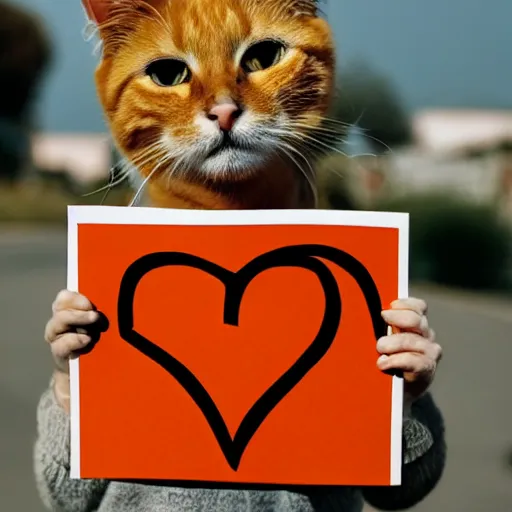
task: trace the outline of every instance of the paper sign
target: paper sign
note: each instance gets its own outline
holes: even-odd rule
[[[71,473],[73,478],[146,479],[205,484],[308,485],[398,485],[401,478],[402,379],[378,371],[376,341],[388,329],[379,314],[396,298],[407,296],[408,220],[407,214],[323,211],[204,211],[103,207],[69,207],[69,288],[84,293],[109,320],[109,328],[91,352],[71,362]]]

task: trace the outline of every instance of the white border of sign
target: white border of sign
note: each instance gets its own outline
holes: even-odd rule
[[[68,261],[67,288],[72,291],[78,291],[78,224],[123,224],[146,225],[331,225],[392,228],[399,229],[399,298],[408,298],[409,236],[409,215],[404,213],[316,210],[248,210],[226,211],[186,210],[151,208],[136,208],[101,206],[68,206]],[[403,397],[403,379],[393,376],[392,393],[391,437],[391,485],[401,485],[402,451]],[[79,358],[70,361],[71,403],[71,478],[80,479],[80,427],[79,384]]]

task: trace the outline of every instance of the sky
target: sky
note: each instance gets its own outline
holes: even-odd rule
[[[431,107],[454,108],[512,108],[512,0],[329,0],[325,10],[334,32],[337,44],[341,83],[343,78],[343,68],[353,61],[363,61],[389,79],[397,89],[406,107],[412,111]],[[44,130],[62,132],[100,132],[106,130],[96,98],[93,75],[97,60],[93,55],[93,45],[84,41],[82,30],[85,24],[85,18],[79,0],[10,0],[30,8],[42,16],[55,45],[56,60],[45,82],[39,104],[39,125]]]

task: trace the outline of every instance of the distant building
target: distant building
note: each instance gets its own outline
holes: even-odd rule
[[[512,110],[445,110],[438,109],[419,111],[412,118],[414,135],[419,149],[436,152],[463,152],[469,150],[483,150],[492,149],[506,142],[512,143]]]
[[[85,183],[98,180],[107,179],[112,165],[112,148],[109,134],[63,134],[43,133],[33,136],[32,141],[32,150],[33,160],[37,168],[43,171],[58,173],[67,173],[78,182]]]
[[[484,202],[496,204],[503,216],[512,221],[512,111],[436,109],[420,111],[412,117],[414,142],[410,147],[391,150],[384,159],[370,156],[363,131],[356,129],[350,131],[343,149],[353,162],[351,175],[359,184],[359,192],[368,209],[382,196],[435,192],[449,192],[477,202]],[[386,180],[381,178],[383,172]]]

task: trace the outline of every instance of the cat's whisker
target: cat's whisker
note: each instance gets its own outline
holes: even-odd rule
[[[128,176],[129,175],[125,174],[113,182],[111,178],[108,184],[106,185],[89,193],[82,194],[82,197],[89,197],[93,195],[97,194],[106,190],[109,190],[120,184],[127,179]]]
[[[89,20],[87,20],[86,24],[82,31],[82,38],[83,36],[85,42],[88,43],[90,42],[98,35],[99,31],[98,26],[93,22]]]
[[[121,173],[124,173],[128,177],[133,173],[135,169],[139,170],[148,164],[153,160],[157,159],[161,149],[157,143],[154,143],[150,146],[138,156],[130,160],[125,158],[122,163]]]
[[[342,127],[346,129],[350,129],[354,127],[358,127],[359,123],[364,116],[366,109],[363,109],[358,118],[353,122],[346,122],[339,119],[329,117],[325,115],[308,115],[309,118],[318,119],[323,122],[334,124]]]
[[[138,202],[141,195],[145,187],[150,180],[159,169],[166,159],[164,159],[156,165],[153,169],[143,181],[136,192],[132,200],[128,206],[131,207],[135,206]]]
[[[82,197],[89,197],[96,194],[109,189],[113,188],[121,183],[127,178],[127,175],[122,169],[120,173],[120,177],[114,179],[115,175],[115,171],[119,164],[115,164],[110,170],[109,173],[109,179],[108,183],[104,186],[92,191],[88,193],[82,194]]]
[[[312,163],[317,157],[316,155],[307,153],[307,147],[305,147],[303,143],[299,145],[300,140],[294,140],[290,138],[290,132],[277,128],[272,128],[267,131],[274,136],[274,138],[278,140],[278,147],[283,144],[291,151],[292,151],[303,160],[309,169],[311,177],[308,181],[309,186],[315,188],[310,181],[315,179],[316,174],[314,169]],[[303,175],[305,171],[302,167],[300,170]],[[306,150],[306,154],[304,154],[304,150]]]
[[[109,183],[98,191],[92,193],[98,193],[99,191],[106,190],[100,204],[104,204],[110,192],[114,187],[119,185],[128,179],[133,172],[134,167],[132,163],[127,159],[123,159],[111,168],[110,173],[110,178]],[[149,148],[140,156],[143,157],[149,153]],[[120,168],[117,179],[115,179],[116,173],[116,169]]]
[[[308,164],[313,172],[314,172],[312,168],[306,158],[297,150],[291,146],[283,142],[277,147],[281,151],[294,163],[297,170],[299,170],[306,180],[307,183],[313,195],[315,206],[318,202],[317,192],[314,180],[314,173],[312,177],[308,173],[303,167],[295,158],[292,153],[300,155]]]
[[[349,123],[336,119],[328,117],[322,115],[308,114],[309,119],[315,119],[324,122],[330,123],[348,128],[352,128],[354,125],[353,123]]]
[[[168,155],[167,161],[174,159],[170,167],[166,173],[167,188],[170,188],[172,180],[178,172],[182,171],[182,165],[185,155],[182,155],[176,158],[171,155]]]
[[[106,185],[88,193],[83,194],[82,197],[89,197],[96,194],[104,191],[109,190],[119,185],[125,181],[129,176],[130,172],[129,168],[120,170],[118,178],[114,179],[115,174],[113,172],[115,168],[111,168],[109,181]]]
[[[104,191],[109,191],[113,188],[119,185],[128,179],[133,169],[131,168],[145,165],[154,157],[157,150],[159,149],[156,143],[153,143],[137,157],[133,159],[133,161],[126,160],[118,163],[111,168],[109,183],[106,185],[98,189],[83,195],[83,197],[88,197]],[[117,179],[115,178],[116,170],[120,168]],[[145,161],[141,162],[142,158]]]
[[[341,121],[337,121],[332,119],[317,115],[312,115],[307,118],[308,119],[299,117],[290,122],[308,126],[309,128],[313,128],[311,124],[311,120],[317,122],[319,126],[328,127],[325,125],[329,125],[336,128],[336,130],[341,131],[347,131],[355,126],[351,123],[346,123]]]
[[[156,140],[151,144],[147,148],[134,158],[125,160],[125,165],[130,168],[137,167],[135,168],[140,168],[150,163],[153,159],[157,158],[159,154],[164,150],[160,141]]]
[[[337,142],[344,143],[348,142],[343,137],[347,134],[343,131],[338,129],[332,129],[321,125],[313,127],[305,123],[303,123],[294,121],[286,124],[288,126],[305,130],[307,131]]]
[[[287,156],[294,162],[298,169],[304,176],[307,180],[313,194],[316,198],[316,188],[314,182],[315,172],[310,160],[296,147],[293,145],[293,141],[287,139],[286,136],[290,134],[286,130],[282,130],[275,128],[268,130],[273,134],[281,137],[277,146],[278,150],[284,151],[285,148],[297,155],[305,162],[309,169],[310,176],[300,163],[291,155],[286,151]]]
[[[312,145],[318,149],[325,148],[325,150],[337,153],[347,158],[351,157],[346,153],[340,149],[333,145],[330,145],[310,135],[303,133],[298,134],[290,130],[290,134],[295,136],[300,139],[304,139],[304,143]]]
[[[287,147],[296,154],[305,162],[309,169],[312,178],[316,177],[315,176],[315,171],[312,164],[310,159],[309,159],[297,148],[289,141],[287,141]]]
[[[387,150],[392,153],[393,151],[391,147],[383,141],[375,137],[368,134],[364,128],[358,126],[358,121],[362,118],[362,113],[357,122],[352,124],[343,122],[339,120],[334,119],[322,116],[316,116],[313,118],[319,119],[321,122],[330,123],[334,125],[339,125],[348,128],[355,128],[359,131],[362,136],[379,144]]]
[[[314,176],[314,171],[309,160],[301,153],[300,153],[299,149],[293,146],[293,141],[286,139],[290,134],[285,130],[273,127],[266,127],[265,130],[267,136],[257,135],[256,137],[261,145],[265,146],[269,144],[269,137],[274,140],[278,140],[277,145],[278,152],[282,144],[286,145],[288,149],[292,150],[298,154],[306,163]]]
[[[294,144],[304,144],[304,141],[301,136],[297,133],[290,127],[288,130],[278,129],[273,129],[272,131],[276,136],[280,136],[288,140],[287,141],[287,148],[290,150],[295,149],[296,153],[301,155],[303,158],[307,158],[295,148],[294,149]],[[343,180],[347,178],[335,168],[328,167],[328,171],[332,172],[338,178]],[[318,149],[327,155],[332,153],[321,147]],[[316,188],[313,184],[311,180],[305,175],[308,180],[309,187],[313,186],[316,192]],[[297,165],[299,171],[304,174],[304,170],[301,166]],[[315,174],[308,160],[313,177]],[[315,196],[316,203],[319,200],[316,193]],[[287,137],[293,137],[293,140],[287,139]]]
[[[334,148],[314,138],[303,133],[297,133],[293,125],[288,125],[286,129],[272,129],[273,132],[289,142],[292,137],[296,143],[301,145],[303,148],[309,146],[313,148],[317,152],[319,151],[324,154],[327,155],[336,150]],[[311,142],[309,142],[305,139],[311,139]],[[315,142],[316,146],[311,143]],[[316,157],[316,155],[312,155],[312,157]]]
[[[329,148],[331,152],[332,151],[340,153],[344,156],[349,159],[354,159],[362,157],[371,157],[375,158],[378,156],[374,153],[360,153],[352,155],[347,154],[327,144],[323,141],[315,140],[316,143],[321,143],[325,148]],[[294,127],[299,128],[309,129],[310,127],[306,125],[302,126],[294,123]],[[300,138],[302,134],[297,134],[292,132],[292,128],[290,126],[290,134]],[[329,152],[325,149],[321,151],[328,156]],[[305,136],[310,139],[315,139],[310,134]],[[347,141],[339,141],[345,144],[351,144]],[[313,132],[317,129],[315,128]],[[320,148],[317,149],[321,150]]]

